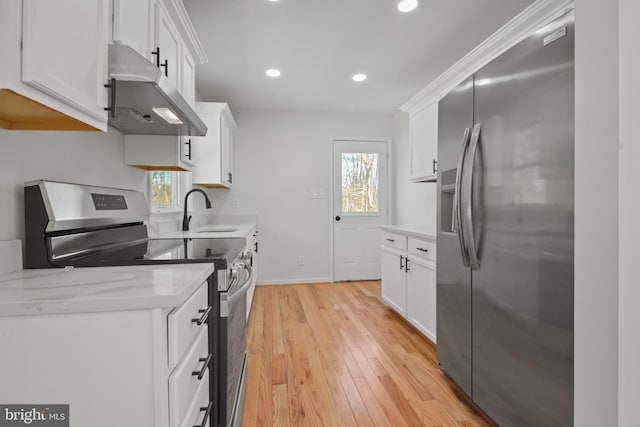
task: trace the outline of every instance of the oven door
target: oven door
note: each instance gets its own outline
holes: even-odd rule
[[[220,359],[221,367],[221,379],[220,383],[221,391],[220,424],[228,427],[240,425],[246,384],[247,357],[246,346],[247,325],[246,318],[246,307],[247,299],[246,294],[252,284],[253,272],[251,266],[243,262],[233,263],[230,271],[233,282],[227,291],[220,293],[221,355]]]

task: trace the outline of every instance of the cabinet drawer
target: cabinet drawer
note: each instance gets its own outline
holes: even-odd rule
[[[407,237],[401,235],[385,232],[387,231],[381,231],[382,239],[382,244],[385,246],[394,248],[406,251],[407,249]]]
[[[208,315],[212,315],[211,308],[208,304],[208,291],[206,281],[184,304],[173,311],[168,316],[168,340],[169,368],[172,369],[178,362],[193,340],[196,334],[206,326],[206,320]]]
[[[209,380],[207,375],[199,385],[193,400],[192,400],[184,418],[179,426],[180,427],[209,426],[210,424],[210,416],[213,415],[213,403],[209,395]],[[208,412],[206,411],[210,408]]]
[[[198,333],[194,342],[169,378],[170,427],[179,427],[187,412],[199,385],[209,376],[209,370],[205,367],[210,366],[215,362],[209,352],[208,343],[208,329],[205,324]],[[198,375],[202,371],[202,376]]]
[[[436,260],[436,243],[430,241],[409,237],[408,240],[408,253],[427,259]]]

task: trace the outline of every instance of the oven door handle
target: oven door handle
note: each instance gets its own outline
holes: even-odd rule
[[[229,306],[241,298],[245,296],[247,291],[252,284],[253,270],[251,266],[243,262],[244,269],[248,270],[248,274],[246,280],[243,285],[235,289],[230,288],[229,292],[221,293],[220,308],[220,317],[229,317]]]

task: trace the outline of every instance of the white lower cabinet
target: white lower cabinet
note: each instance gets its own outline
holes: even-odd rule
[[[184,304],[173,309],[156,309],[0,317],[0,338],[4,346],[0,359],[0,377],[6,386],[0,388],[0,401],[4,404],[68,404],[71,426],[111,427],[116,426],[165,427],[197,426],[202,423],[210,406],[208,362],[213,367],[213,357],[209,357],[207,321],[202,321],[208,308],[207,287],[206,281]]]
[[[436,288],[436,270],[435,263],[413,256],[409,256],[406,262],[408,262],[407,281],[407,320],[422,333],[435,343],[436,340],[436,308],[435,304]]]
[[[406,253],[383,245],[382,249],[381,264],[382,271],[381,275],[382,279],[382,297],[383,301],[400,314],[406,316],[407,301],[406,282],[406,273],[404,270],[404,261]]]
[[[382,298],[385,303],[403,317],[431,341],[436,342],[436,283],[435,242],[430,240],[417,238],[399,234],[382,232],[382,281],[381,288]]]

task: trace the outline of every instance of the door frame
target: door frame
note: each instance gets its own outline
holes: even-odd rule
[[[393,212],[391,208],[391,202],[393,199],[393,190],[395,183],[395,176],[392,175],[393,167],[392,144],[393,142],[391,137],[371,137],[349,136],[337,136],[331,138],[331,143],[329,147],[329,164],[330,190],[327,195],[329,198],[329,204],[328,218],[330,218],[328,230],[329,234],[329,265],[330,271],[329,278],[332,283],[335,277],[334,270],[334,225],[335,221],[333,220],[334,212],[334,172],[333,168],[334,164],[334,153],[335,155],[334,145],[336,141],[359,142],[384,142],[386,146],[387,160],[386,164],[387,168],[387,196],[383,206],[387,209],[387,225],[393,223]]]

